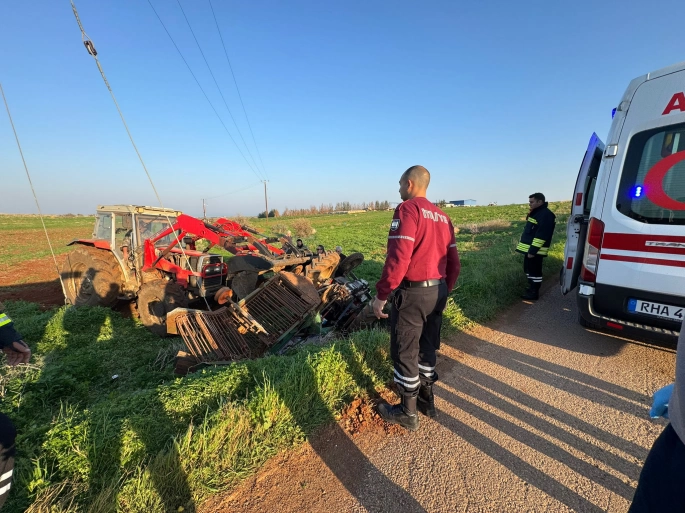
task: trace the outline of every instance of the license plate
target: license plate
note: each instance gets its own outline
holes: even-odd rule
[[[678,321],[683,321],[684,308],[665,304],[634,299],[630,299],[628,302],[628,311],[634,313]]]

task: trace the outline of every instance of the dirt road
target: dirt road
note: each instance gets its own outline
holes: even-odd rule
[[[435,421],[421,417],[422,426],[416,433],[386,436],[379,428],[350,437],[338,426],[331,426],[297,452],[277,458],[228,497],[217,498],[201,509],[207,512],[404,512],[626,512],[648,449],[665,424],[648,419],[651,392],[673,380],[675,359],[674,347],[650,345],[586,331],[577,324],[574,297],[562,297],[554,286],[535,304],[520,303],[491,324],[456,336],[443,345],[438,363],[441,380],[436,390],[439,413]]]

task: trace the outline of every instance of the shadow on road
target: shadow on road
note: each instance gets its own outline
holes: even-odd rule
[[[292,392],[289,388],[318,382],[311,366],[307,364],[303,370],[289,382],[284,381],[274,385],[277,392],[288,408],[302,431],[309,436],[313,430],[312,418],[318,413],[325,415],[324,425],[328,425],[325,436],[314,436],[310,441],[311,447],[344,487],[360,504],[367,511],[400,511],[408,513],[422,513],[426,511],[409,492],[391,480],[371,463],[368,458],[355,444],[338,423],[321,396],[314,391],[308,403],[302,404],[301,395]],[[345,360],[358,386],[366,391],[371,398],[376,395],[372,380],[364,374],[357,360],[349,355],[345,354]],[[374,483],[373,488],[369,488],[368,482]]]
[[[520,389],[446,355],[444,351],[440,358],[448,370],[435,388],[439,408],[442,400],[525,446],[527,450],[556,461],[577,474],[629,501],[635,489],[626,480],[605,469],[611,469],[632,480],[637,479],[648,449],[555,406]],[[449,346],[540,383],[621,412],[620,422],[634,422],[631,417],[644,420],[649,399],[646,395],[577,370],[530,355],[462,332]],[[514,474],[574,510],[591,512],[603,510],[534,464],[524,460],[481,432],[442,409],[436,420],[443,426],[504,466]],[[519,323],[502,332],[514,333],[522,338],[530,335]]]
[[[557,461],[579,474],[599,484],[605,488],[626,499],[632,498],[634,489],[617,477],[602,470],[588,461],[595,460],[615,469],[622,473],[636,478],[639,474],[640,466],[598,446],[498,396],[502,392],[511,396],[511,387],[494,379],[485,380],[482,374],[466,366],[459,364],[454,371],[459,377],[455,380],[451,380],[450,385],[441,384],[438,396],[468,414],[486,423],[529,448]],[[592,436],[603,435],[605,439],[611,439],[623,449],[630,450],[629,454],[641,452],[640,456],[646,456],[646,450],[618,437],[613,436],[589,425],[572,416],[567,415],[568,427],[586,429]],[[486,409],[464,397],[465,395],[476,401],[484,403],[526,424],[524,427],[507,419],[504,415]],[[538,400],[518,391],[515,400],[529,407]],[[568,446],[585,454],[588,459],[580,459],[563,447]],[[529,426],[558,441],[554,442],[535,433]],[[554,497],[570,506],[564,494],[558,494]],[[445,421],[446,428],[450,425],[454,419]],[[568,489],[568,496],[576,495]],[[554,412],[547,412],[551,417],[555,417]],[[537,486],[535,480],[530,482]],[[583,507],[581,511],[588,510]]]
[[[466,343],[467,347],[479,347],[474,355],[480,358],[505,367],[510,370],[569,393],[585,398],[593,396],[604,405],[640,418],[644,417],[644,409],[651,399],[649,396],[562,365],[550,362],[509,348],[464,334],[459,339],[469,338],[473,339],[471,344]],[[636,406],[638,402],[643,406]]]

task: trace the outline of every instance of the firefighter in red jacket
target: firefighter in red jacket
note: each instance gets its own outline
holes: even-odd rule
[[[376,285],[377,294],[372,305],[377,318],[386,318],[383,308],[391,291],[395,290],[390,314],[391,354],[394,366],[394,381],[401,396],[401,403],[393,406],[386,404],[379,405],[378,412],[383,419],[414,431],[420,426],[416,408],[429,417],[436,416],[432,387],[438,378],[436,371],[436,351],[439,347],[442,316],[448,297],[458,278],[460,266],[453,227],[449,217],[425,198],[431,174],[422,166],[413,166],[404,172],[400,180],[400,195],[403,202],[395,210],[388,237],[387,256],[381,278]]]

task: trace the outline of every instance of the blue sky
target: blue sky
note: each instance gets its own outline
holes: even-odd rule
[[[263,206],[262,175],[269,177],[269,205],[280,209],[341,201],[399,200],[397,179],[408,166],[421,163],[432,172],[431,200],[475,198],[480,203],[526,203],[528,194],[540,190],[552,200],[569,199],[581,159],[592,131],[605,138],[614,108],[632,78],[685,59],[679,3],[611,2],[463,2],[357,1],[335,2],[212,0],[263,161],[253,172],[229,138],[163,30],[147,0],[77,0],[78,10],[165,205],[198,215],[206,197],[209,215],[255,215]],[[97,204],[126,203],[158,205],[92,58],[86,52],[68,0],[4,3],[0,10],[0,75],[43,211],[50,213],[92,213]],[[252,154],[257,157],[207,0],[180,0]],[[36,211],[6,114],[0,110],[0,212],[27,213]],[[234,138],[242,144],[175,0],[151,0]]]

